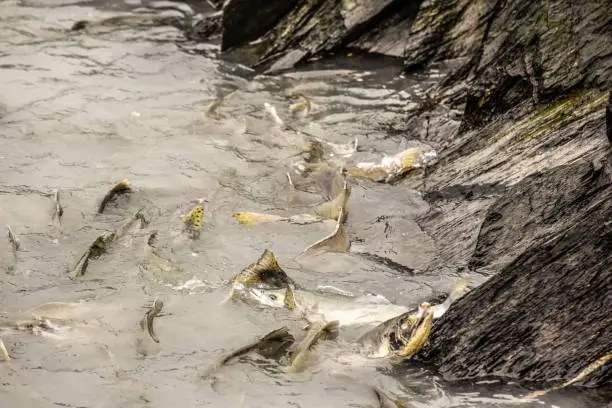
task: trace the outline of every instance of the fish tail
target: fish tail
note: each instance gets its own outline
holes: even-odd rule
[[[0,338],[0,350],[6,361],[12,360],[11,359],[7,350],[2,340]]]

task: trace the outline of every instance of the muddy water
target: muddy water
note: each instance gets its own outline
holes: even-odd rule
[[[215,45],[187,45],[175,28],[100,30],[77,34],[65,32],[76,19],[111,17],[127,6],[120,2],[102,4],[33,0],[0,3],[0,84],[0,223],[9,224],[21,240],[21,248],[14,256],[6,239],[1,241],[0,313],[7,317],[50,301],[84,302],[91,316],[88,323],[43,336],[4,330],[1,335],[13,359],[0,365],[2,407],[167,407],[171,406],[296,407],[376,407],[371,385],[378,387],[416,407],[510,407],[525,390],[515,385],[483,384],[449,385],[421,366],[392,367],[387,361],[365,360],[351,352],[351,335],[342,331],[339,343],[322,345],[312,366],[302,374],[288,374],[270,361],[250,356],[225,368],[212,384],[199,376],[220,355],[284,324],[299,334],[299,324],[288,314],[252,310],[242,305],[219,305],[227,294],[227,280],[270,247],[293,279],[309,289],[328,284],[356,294],[376,292],[396,303],[412,306],[448,291],[456,274],[427,271],[436,248],[414,221],[429,209],[418,193],[405,188],[361,182],[354,185],[350,201],[353,253],[297,257],[306,246],[328,234],[334,226],[324,223],[301,226],[280,223],[248,228],[237,224],[230,214],[237,211],[271,212],[283,215],[307,212],[327,198],[330,178],[324,172],[306,179],[294,172],[304,139],[300,134],[274,125],[262,107],[270,102],[291,126],[340,144],[359,138],[360,151],[349,160],[376,160],[409,146],[411,142],[386,136],[379,125],[411,104],[440,74],[434,70],[408,79],[398,74],[401,67],[380,61],[327,65],[274,77],[260,76],[246,68],[218,61]],[[108,254],[91,263],[84,277],[72,282],[67,276],[80,255],[100,233],[113,230],[143,206],[152,220],[145,230],[135,229],[115,243]],[[145,304],[156,297],[164,299],[167,315],[154,322],[161,343],[152,343],[137,327]],[[180,217],[202,200],[206,209],[201,237],[193,242],[180,234]],[[98,216],[96,209],[107,188],[127,177],[136,191]],[[566,407],[599,406],[597,397],[565,391],[545,397],[546,405]],[[291,121],[288,108],[298,91],[309,95],[315,104],[311,121]],[[363,254],[371,249],[393,253],[394,260],[408,268],[391,267]],[[389,216],[399,233],[388,238],[372,225],[380,215]],[[158,251],[168,263],[145,252],[145,240],[153,230],[158,231]],[[64,211],[61,223],[52,219],[52,193],[59,188]],[[219,109],[219,117],[206,116],[207,107],[216,97],[234,91]],[[286,173],[292,174],[299,190],[289,200]],[[327,154],[327,161],[337,164],[347,159]]]

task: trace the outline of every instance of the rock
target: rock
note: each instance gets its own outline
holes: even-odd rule
[[[454,305],[435,325],[425,356],[439,364],[441,373],[448,379],[466,379],[487,376],[498,376],[541,381],[566,381],[577,375],[582,369],[609,351],[612,334],[612,215],[612,174],[602,169],[596,172],[588,162],[581,161],[527,177],[502,196],[489,210],[479,236],[472,263],[486,264],[493,258],[501,259],[500,272]],[[583,386],[608,386],[612,372],[609,365],[594,372],[583,380]],[[612,163],[612,154],[607,160]]]
[[[225,6],[223,12],[223,35],[221,49],[225,51],[233,47],[246,44],[251,41],[255,40],[266,33],[270,29],[297,4],[297,0],[231,0]]]

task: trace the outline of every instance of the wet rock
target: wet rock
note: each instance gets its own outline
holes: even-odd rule
[[[221,35],[222,31],[222,22],[223,16],[222,12],[217,12],[205,16],[201,19],[192,23],[192,25],[187,27],[184,32],[186,37],[191,40],[200,41],[208,40]]]
[[[288,1],[284,0],[280,1],[258,0],[231,0],[226,5],[224,9],[222,23],[223,27],[222,50],[224,51],[236,46],[246,44],[251,41],[255,40],[264,34],[269,30],[299,2],[295,0]]]
[[[542,381],[566,381],[577,375],[582,369],[609,351],[612,334],[612,297],[612,208],[612,172],[604,167],[596,171],[589,162],[582,161],[528,177],[518,183],[491,206],[482,226],[472,264],[486,265],[497,259],[500,272],[461,300],[434,326],[426,356],[439,364],[441,372],[448,379],[474,378],[491,375]],[[603,386],[610,382],[612,371],[609,366],[596,370],[581,382],[588,386]],[[612,164],[612,155],[608,155],[607,162]]]

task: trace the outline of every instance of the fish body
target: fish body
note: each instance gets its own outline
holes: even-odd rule
[[[61,223],[61,217],[63,216],[64,210],[61,204],[60,200],[60,196],[59,189],[57,189],[54,194],[53,198],[54,202],[54,209],[52,217],[53,220],[57,217],[59,223]]]
[[[314,210],[315,214],[323,218],[338,220],[339,218],[343,221],[345,220],[348,214],[348,209],[347,205],[351,192],[351,187],[344,179],[342,189],[338,195],[331,200],[320,205]],[[340,217],[341,213],[343,217]]]
[[[289,109],[293,117],[299,119],[303,119],[308,116],[312,108],[310,99],[300,92],[298,95],[299,96],[304,99],[304,102],[300,102],[291,104]]]
[[[265,307],[293,309],[308,320],[314,322],[327,321],[338,321],[342,326],[359,325],[391,324],[389,320],[395,318],[404,319],[409,315],[414,315],[417,319],[423,317],[419,309],[413,310],[405,306],[393,304],[382,296],[372,296],[368,295],[352,296],[320,294],[297,288],[295,283],[280,266],[271,250],[266,249],[258,261],[245,268],[234,278],[231,291],[230,298]],[[451,292],[445,302],[439,305],[430,306],[434,320],[445,314],[450,304],[467,292],[467,280],[463,279],[455,283]]]
[[[115,232],[106,232],[96,238],[96,239],[82,255],[73,269],[70,278],[75,279],[84,275],[89,264],[90,260],[99,258],[102,254],[106,253],[116,234]]]
[[[339,321],[331,321],[312,325],[309,329],[308,333],[298,344],[289,357],[288,366],[287,370],[290,372],[298,372],[303,371],[306,367],[312,351],[321,340],[331,340],[338,337],[339,329]]]
[[[15,235],[10,226],[11,225],[7,225],[8,234],[8,238],[12,248],[15,253],[19,250],[21,243],[19,238]]]
[[[101,214],[109,203],[114,200],[117,196],[125,194],[131,192],[131,187],[129,182],[127,179],[123,179],[109,190],[101,202],[98,209],[98,213]]]
[[[155,318],[161,315],[164,304],[162,300],[156,299],[155,300],[150,308],[145,314],[143,318],[140,323],[141,328],[148,333],[152,340],[158,343],[160,342],[159,338],[155,332],[153,324]]]
[[[398,153],[392,156],[386,156],[382,158],[380,163],[366,162],[359,163],[355,166],[347,169],[350,175],[360,177],[366,177],[376,181],[382,181],[389,183],[396,181],[413,169],[428,167],[437,161],[437,153],[431,149],[428,150],[421,147],[413,147]]]
[[[390,318],[364,334],[358,339],[358,343],[375,352],[371,355],[379,357],[394,354],[401,356],[418,352],[428,337],[433,321],[445,314],[453,302],[465,295],[469,291],[468,286],[469,281],[466,277],[454,283],[450,294],[442,304],[432,305],[426,302],[422,304],[415,310],[410,310]],[[406,337],[407,330],[411,330],[411,337]],[[421,331],[416,330],[417,326]]]

